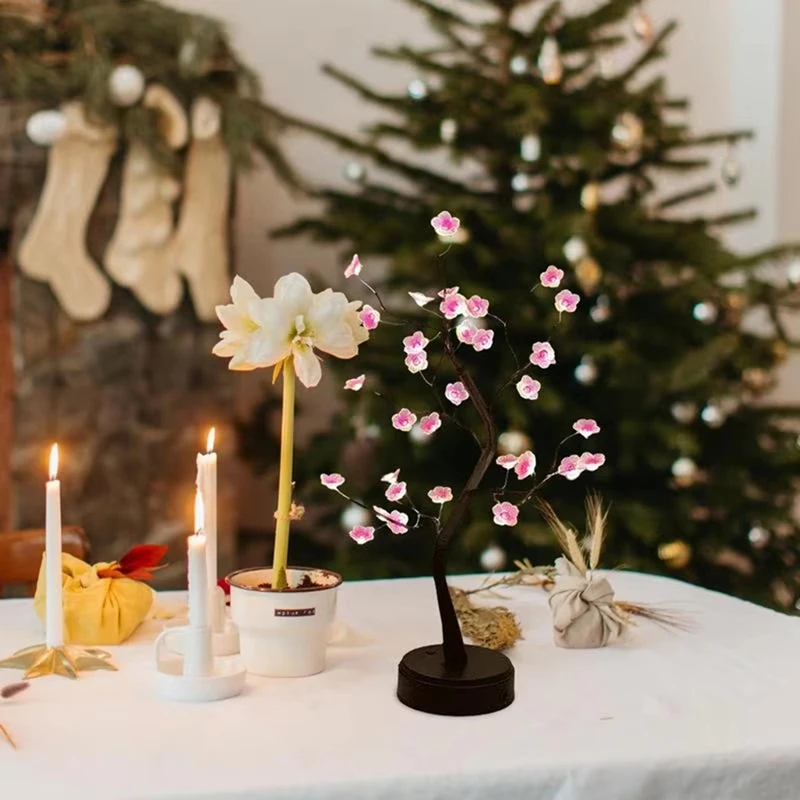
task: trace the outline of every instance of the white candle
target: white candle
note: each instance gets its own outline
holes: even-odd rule
[[[213,667],[212,644],[212,635],[209,623],[209,597],[207,563],[207,541],[203,531],[203,503],[201,491],[197,490],[195,501],[195,534],[189,537],[188,546],[188,560],[189,626],[184,661],[184,676],[201,677],[211,674]]]
[[[51,647],[59,647],[63,645],[62,558],[62,536],[60,483],[57,479],[59,454],[57,444],[53,444],[50,455],[49,474],[50,479],[46,485],[46,535],[45,558],[46,598],[46,646]]]
[[[208,435],[206,453],[197,455],[197,481],[198,487],[201,492],[204,510],[204,522],[203,529],[207,542],[207,568],[210,587],[216,587],[217,581],[217,455],[214,450],[215,440],[215,428],[211,428]]]
[[[219,602],[217,589],[218,573],[217,518],[217,454],[214,450],[215,444],[215,428],[211,427],[207,439],[206,454],[197,454],[197,485],[202,495],[204,510],[204,521],[203,532],[206,537],[208,582],[211,606],[210,610],[212,627],[216,631],[221,631],[223,623],[224,598]]]

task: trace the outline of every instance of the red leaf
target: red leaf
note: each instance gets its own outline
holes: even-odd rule
[[[134,580],[152,580],[152,570],[158,568],[159,563],[164,557],[168,549],[167,545],[151,545],[145,544],[134,546],[120,559],[118,570],[119,574]],[[117,577],[117,575],[110,575],[107,577]]]

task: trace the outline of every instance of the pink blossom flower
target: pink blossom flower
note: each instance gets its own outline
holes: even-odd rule
[[[453,287],[448,287],[440,290],[437,294],[440,298],[445,298],[459,294],[460,287],[457,286]]]
[[[511,454],[500,455],[496,460],[496,464],[507,470],[513,469],[516,465],[518,461],[519,457],[515,455]]]
[[[328,474],[320,474],[320,480],[322,485],[329,489],[334,490],[338,489],[345,482],[345,478],[340,474],[336,473]]]
[[[428,496],[433,503],[443,504],[452,501],[453,497],[452,489],[450,487],[436,486],[428,492]]]
[[[541,387],[541,383],[527,375],[523,375],[521,379],[517,382],[516,387],[519,394],[523,399],[532,400],[537,400],[538,398]]]
[[[468,315],[474,318],[478,318],[485,317],[488,313],[489,305],[489,301],[477,295],[472,296],[466,300],[466,308]]]
[[[417,421],[417,416],[408,409],[404,407],[392,416],[392,424],[395,429],[407,432],[411,430],[411,429]]]
[[[350,530],[348,534],[357,544],[362,545],[374,539],[375,528],[366,526],[356,525]]]
[[[580,296],[566,289],[565,289],[557,293],[554,301],[556,310],[560,313],[564,312],[569,313],[573,313],[575,312],[580,301]]]
[[[354,276],[360,275],[362,268],[362,264],[357,254],[355,254],[346,268],[344,272],[344,277],[348,279]]]
[[[412,299],[419,307],[423,307],[435,300],[435,297],[428,296],[422,293],[416,292],[408,292],[408,294]]]
[[[460,226],[460,219],[452,216],[449,211],[443,210],[436,215],[431,221],[431,224],[437,234],[442,237],[447,237],[455,235],[458,231]]]
[[[535,473],[537,461],[536,456],[530,451],[524,451],[519,457],[515,466],[515,471],[518,479],[522,480],[529,477]]]
[[[492,508],[494,523],[500,526],[515,526],[518,521],[518,515],[519,511],[518,507],[509,502],[506,501],[495,504]]]
[[[536,342],[532,347],[532,352],[529,359],[532,364],[541,368],[546,369],[556,362],[555,352],[552,346],[547,342]]]
[[[466,299],[462,294],[458,293],[458,286],[451,290],[446,290],[444,295],[440,294],[443,298],[439,306],[439,309],[446,319],[453,319],[465,313],[466,309]]]
[[[561,475],[569,480],[574,480],[580,476],[584,469],[580,457],[576,455],[572,455],[562,459],[558,467],[558,474]]]
[[[594,434],[599,433],[601,429],[597,422],[593,419],[589,419],[581,418],[576,421],[573,426],[573,430],[575,431],[587,439]]]
[[[473,342],[473,347],[476,352],[478,352],[489,349],[492,347],[494,335],[494,330],[480,329],[476,331]]]
[[[465,344],[472,345],[474,342],[478,330],[470,321],[464,321],[456,327],[456,335],[459,341]]]
[[[440,428],[442,424],[439,412],[433,412],[420,418],[420,428],[424,434],[428,436],[431,435]]]
[[[421,353],[426,348],[429,343],[429,341],[422,331],[417,331],[403,339],[404,352],[407,354]]]
[[[457,406],[458,406],[469,398],[469,394],[466,388],[462,382],[458,381],[458,382],[446,384],[445,393],[445,397],[452,403]]]
[[[580,464],[581,468],[592,472],[597,470],[605,463],[606,459],[605,455],[601,453],[595,454],[584,452],[580,457]]]
[[[411,374],[420,372],[428,368],[428,361],[426,351],[414,353],[409,353],[404,360],[405,365]]]
[[[557,288],[560,284],[564,276],[564,271],[551,264],[545,271],[540,274],[540,281],[542,285],[548,288]]]
[[[380,520],[385,523],[394,534],[405,534],[408,530],[408,515],[398,510],[394,510],[390,512],[377,506],[373,506],[373,509]]]
[[[364,374],[360,375],[360,376],[346,380],[344,387],[347,390],[356,391],[360,391],[364,385],[366,376]]]
[[[364,305],[359,314],[359,319],[366,330],[373,330],[377,328],[380,322],[381,317],[380,312],[368,305]]]
[[[404,482],[395,482],[388,486],[385,492],[385,498],[391,502],[397,502],[406,496],[407,488],[407,484]]]
[[[386,482],[390,484],[395,483],[398,479],[400,470],[399,468],[391,472],[386,474],[381,477],[381,482]]]

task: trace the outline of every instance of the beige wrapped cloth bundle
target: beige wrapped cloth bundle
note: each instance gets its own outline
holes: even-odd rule
[[[613,589],[606,578],[592,577],[590,572],[585,575],[566,558],[559,558],[556,562],[556,574],[555,585],[550,594],[549,601],[553,617],[555,643],[560,647],[578,649],[603,647],[616,641],[624,628],[626,620],[615,605]]]

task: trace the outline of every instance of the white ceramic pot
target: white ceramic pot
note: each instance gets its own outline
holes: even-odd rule
[[[231,592],[231,615],[239,630],[241,656],[249,673],[272,677],[303,677],[324,671],[326,650],[330,629],[335,617],[337,590],[343,579],[338,574],[327,570],[300,567],[286,570],[289,587],[298,587],[307,574],[316,586],[279,591],[259,589],[259,585],[272,583],[272,571],[269,567],[240,570],[228,576]]]

